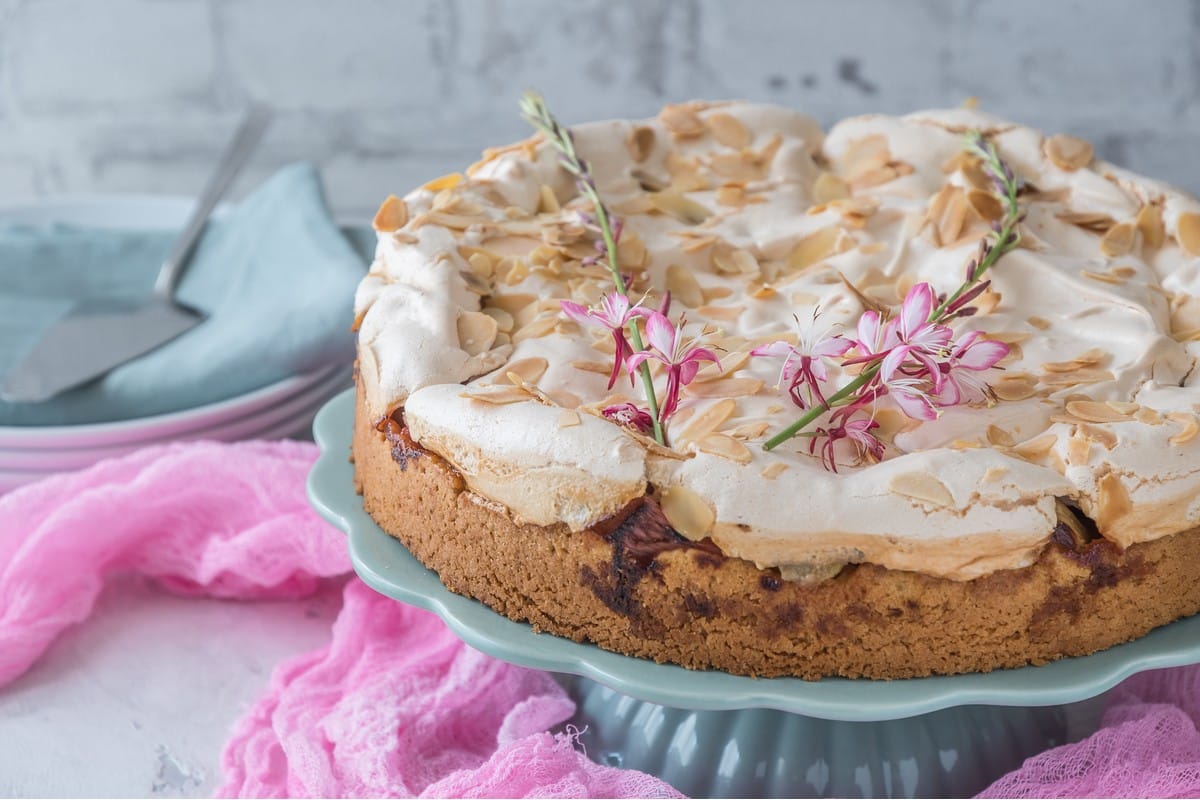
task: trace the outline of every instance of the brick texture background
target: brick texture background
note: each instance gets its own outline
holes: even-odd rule
[[[1193,0],[905,0],[338,0],[0,0],[0,201],[35,196],[117,191],[195,193],[241,111],[251,102],[269,102],[279,113],[243,189],[289,160],[311,159],[322,165],[333,206],[344,218],[368,215],[381,197],[469,163],[483,147],[526,135],[514,106],[523,87],[538,86],[564,120],[653,114],[664,102],[693,98],[745,97],[800,107],[827,124],[846,115],[955,105],[975,95],[987,110],[1044,128],[1087,136],[1107,158],[1200,192],[1200,3]]]

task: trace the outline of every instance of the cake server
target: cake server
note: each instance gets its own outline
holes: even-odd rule
[[[0,398],[9,402],[40,402],[99,377],[126,362],[171,341],[206,319],[203,312],[178,302],[173,295],[211,213],[257,145],[271,118],[266,108],[256,107],[242,121],[201,195],[189,221],[161,267],[151,294],[141,300],[85,299],[59,320],[7,374],[0,389]]]

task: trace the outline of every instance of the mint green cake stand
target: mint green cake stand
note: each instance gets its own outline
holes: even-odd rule
[[[519,665],[556,672],[579,706],[572,724],[586,730],[581,740],[594,760],[653,773],[691,796],[966,796],[976,792],[1035,753],[1088,735],[1096,725],[1106,692],[1126,677],[1141,671],[1200,662],[1200,616],[1178,621],[1133,642],[1085,657],[990,673],[889,681],[760,679],[658,664],[542,633],[498,615],[479,602],[451,593],[396,540],[382,532],[365,512],[354,490],[349,454],[354,404],[352,391],[332,399],[317,416],[313,433],[322,453],[308,480],[309,498],[320,514],[348,535],[351,556],[358,575],[378,592],[436,613],[466,643],[487,654]]]

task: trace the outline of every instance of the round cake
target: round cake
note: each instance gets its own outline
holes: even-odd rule
[[[738,102],[671,105],[653,119],[560,126],[538,101],[524,109],[540,133],[380,206],[377,257],[357,293],[358,393],[353,456],[366,511],[452,589],[544,631],[658,661],[760,676],[893,678],[990,670],[1091,653],[1200,610],[1200,391],[1194,371],[1200,340],[1200,202],[1180,191],[1097,160],[1086,141],[1018,126],[971,109],[849,118],[828,131],[795,110]]]

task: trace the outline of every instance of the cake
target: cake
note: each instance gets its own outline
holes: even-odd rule
[[[829,129],[790,109],[741,102],[672,104],[650,120],[597,122],[561,130],[535,98],[525,108],[542,131],[380,206],[377,255],[356,296],[358,351],[353,463],[366,510],[450,588],[543,631],[653,660],[759,676],[895,678],[992,670],[1093,653],[1200,610],[1200,394],[1194,369],[1200,338],[1200,202],[1185,193],[1096,159],[1086,140],[1046,134],[969,108],[847,119]]]

